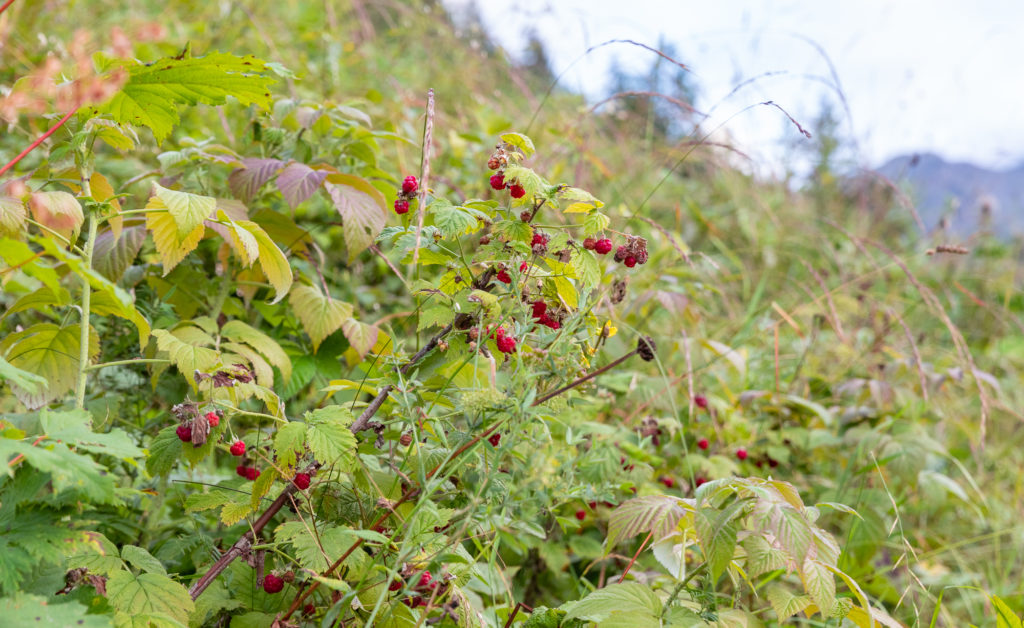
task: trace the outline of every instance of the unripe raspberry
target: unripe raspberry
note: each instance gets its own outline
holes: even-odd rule
[[[245,454],[246,448],[244,442],[240,441],[235,441],[230,447],[230,453],[235,456],[241,456]]]
[[[518,199],[523,197],[526,193],[525,189],[521,185],[517,184],[514,184],[509,187],[510,194],[512,198]]]
[[[404,199],[397,199],[394,204],[394,211],[399,215],[407,213],[409,210],[409,202]]]
[[[736,456],[740,461],[744,460],[748,457],[748,453],[745,449],[741,448],[736,451]]]
[[[403,446],[408,446],[412,443],[413,439],[412,433],[407,431],[403,433],[400,437],[400,444]]]
[[[588,250],[594,250],[598,241],[594,238],[590,237],[586,237],[583,243],[584,248]]]
[[[496,432],[488,437],[488,441],[492,446],[497,447],[500,441],[501,437],[501,432]]]
[[[628,249],[625,245],[620,245],[616,250],[614,257],[614,261],[619,262],[623,262],[629,254]]]
[[[205,417],[211,427],[215,427],[219,425],[220,417],[216,412],[210,411],[205,414]]]
[[[415,176],[410,175],[405,178],[402,184],[402,193],[406,195],[410,195],[414,193],[418,188],[418,184],[417,180]]]
[[[503,174],[499,173],[498,174],[492,175],[489,180],[490,182],[490,186],[495,190],[504,190],[507,186]]]
[[[586,512],[585,511],[581,509],[582,510],[577,510],[575,513],[575,517],[580,521],[584,520],[586,516]]]
[[[702,450],[707,450],[709,447],[709,441],[705,438],[706,439],[701,439],[697,442],[697,446]]]
[[[613,242],[609,239],[605,238],[598,240],[595,244],[594,251],[599,254],[604,255],[610,252],[613,247]]]
[[[489,170],[497,170],[501,164],[500,160],[496,156],[491,156],[487,163]]]
[[[708,406],[708,401],[705,395],[694,395],[694,401],[695,405],[702,409],[706,409]]]
[[[634,267],[637,263],[637,259],[635,257],[631,256],[627,256],[624,261],[625,265],[630,268]]]
[[[500,270],[496,276],[497,280],[501,282],[506,284],[510,284],[512,280],[510,275],[504,270]]]
[[[293,482],[299,490],[305,490],[309,487],[310,483],[310,478],[309,474],[305,473],[297,473],[293,479]]]
[[[280,592],[284,586],[284,580],[281,578],[273,574],[268,574],[263,581],[263,588],[266,593],[273,594]]]
[[[176,434],[182,442],[190,442],[192,437],[192,429],[190,425],[186,424],[181,424],[176,429]]]

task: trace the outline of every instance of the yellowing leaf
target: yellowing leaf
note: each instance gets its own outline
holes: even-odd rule
[[[18,236],[24,229],[26,214],[24,203],[19,199],[7,196],[0,196],[0,236]]]
[[[177,226],[177,236],[179,241],[183,240],[208,218],[212,215],[216,207],[216,198],[168,189],[154,183],[153,188],[154,196],[147,205],[146,209],[166,208]],[[158,199],[161,203],[153,204],[154,199]]]
[[[348,318],[342,325],[344,335],[359,355],[360,358],[364,358],[367,353],[373,348],[376,342],[379,330],[375,327],[361,322],[353,318]]]
[[[324,185],[343,221],[343,232],[349,251],[350,260],[367,248],[374,240],[384,226],[387,213],[387,203],[382,193],[366,180],[352,175],[340,174],[330,174]]]
[[[290,289],[293,282],[293,274],[287,259],[283,253],[264,230],[257,223],[250,221],[236,221],[235,225],[249,232],[257,242],[259,262],[264,274],[275,290],[276,295],[272,303],[276,303],[286,296]]]
[[[305,285],[298,285],[291,291],[290,302],[293,309],[313,343],[315,353],[323,339],[341,327],[344,322],[352,316],[353,309],[351,305],[334,299],[314,287]]]
[[[230,219],[225,212],[218,210],[218,218],[222,221],[228,223],[227,231],[232,248],[242,261],[244,267],[249,267],[259,258],[259,244],[252,232]]]
[[[167,211],[146,213],[146,227],[151,231],[157,251],[160,256],[163,269],[164,277],[189,253],[197,247],[205,232],[205,227],[201,223],[183,239],[178,238],[178,226],[173,217]],[[154,209],[159,208],[163,209],[161,201],[155,197],[150,202],[147,208]]]
[[[81,206],[76,198],[67,192],[54,191],[50,192],[33,192],[29,198],[29,206],[36,221],[70,240],[77,234],[84,221],[84,217]]]
[[[0,355],[5,355],[8,363],[18,369],[44,378],[48,385],[34,391],[27,390],[14,382],[10,382],[14,394],[28,409],[37,409],[61,398],[76,386],[80,344],[80,328],[77,324],[61,327],[51,323],[40,323],[21,331],[10,334],[0,342]],[[89,356],[99,355],[98,335],[93,330],[89,336]]]
[[[266,356],[269,362],[280,370],[285,380],[291,379],[292,365],[289,357],[275,340],[258,330],[239,320],[230,320],[221,329],[221,336],[247,344]]]
[[[219,356],[216,351],[200,344],[213,345],[213,339],[197,328],[188,326],[172,331],[160,329],[153,330],[152,335],[157,338],[157,346],[160,351],[165,352],[181,373],[196,387],[195,376],[195,371],[207,372],[219,362]]]

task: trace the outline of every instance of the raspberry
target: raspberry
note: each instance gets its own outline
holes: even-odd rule
[[[736,456],[740,461],[744,460],[748,457],[748,453],[745,449],[741,448],[736,451]]]
[[[211,427],[215,427],[219,425],[220,417],[216,412],[210,411],[205,414],[205,417]]]
[[[588,506],[591,510],[595,510],[597,506],[597,502],[595,501],[590,501],[589,503],[588,501]]]
[[[498,327],[495,331],[493,335],[493,336],[496,340],[500,340],[501,339],[505,336],[506,332],[503,327]]]
[[[495,190],[504,190],[507,186],[503,174],[495,174],[490,177],[490,186]]]
[[[492,446],[497,447],[499,444],[501,437],[501,432],[496,432],[488,437],[488,441]]]
[[[595,244],[594,251],[599,254],[604,255],[610,252],[613,247],[613,242],[609,239],[605,238],[598,240]]]
[[[181,424],[176,429],[176,433],[179,439],[183,442],[190,442],[192,437],[192,430],[191,426],[186,424]]]
[[[575,517],[580,521],[584,520],[586,516],[586,512],[585,511],[581,509],[582,510],[577,510],[575,513]]]
[[[230,447],[230,453],[235,456],[241,456],[245,454],[246,448],[244,442],[240,441],[235,441]]]
[[[524,261],[520,264],[519,271],[522,273],[527,271],[528,267],[528,263]]]
[[[510,276],[507,271],[501,269],[496,276],[497,280],[501,282],[506,284],[510,284],[512,280]]]
[[[701,476],[697,476],[695,479],[695,485],[696,487],[700,487],[700,486],[708,481],[707,479]]]
[[[402,184],[402,193],[406,195],[410,195],[414,193],[418,188],[418,184],[417,180],[415,176],[410,175],[405,178]]]
[[[646,263],[649,257],[646,249],[642,249],[634,254],[635,255],[637,262],[642,265]]]
[[[545,316],[547,308],[546,302],[540,300],[532,302],[532,310],[534,318],[539,319]]]
[[[496,156],[491,156],[487,163],[489,170],[497,170],[501,164],[500,160]]]
[[[305,490],[309,487],[310,483],[310,478],[309,474],[305,473],[298,473],[293,477],[293,482],[299,490]]]
[[[284,580],[280,577],[273,574],[268,574],[263,581],[263,588],[266,593],[273,594],[280,592],[284,586]]]
[[[673,488],[674,484],[674,480],[670,477],[666,476],[661,476],[658,481],[663,484],[667,488]]]
[[[238,465],[236,468],[236,474],[240,476],[241,477],[245,477],[246,475],[246,471],[247,467],[244,465]]]
[[[590,250],[595,250],[598,240],[591,237],[589,237],[584,239],[583,245],[585,249]]]
[[[549,317],[546,314],[540,318],[538,322],[554,330],[560,329],[560,323],[556,320]]]
[[[525,189],[521,185],[517,184],[514,184],[509,187],[510,194],[513,198],[518,199],[523,197],[526,193]]]
[[[259,477],[260,473],[256,468],[252,467],[248,467],[246,473],[246,478],[251,481],[255,481]]]
[[[628,248],[624,245],[620,245],[616,250],[614,257],[614,261],[619,262],[623,262],[629,254]]]
[[[389,585],[388,590],[393,592],[400,590],[403,586],[403,580],[396,578]]]
[[[705,438],[706,439],[701,439],[697,442],[697,446],[701,449],[703,450],[707,450],[709,446],[709,441]]]
[[[549,241],[549,237],[541,232],[534,232],[532,237],[531,246],[539,245],[547,245]]]
[[[503,353],[510,354],[515,352],[516,343],[515,339],[510,336],[504,336],[497,339],[497,349]]]
[[[637,263],[637,261],[635,257],[631,256],[627,256],[624,261],[625,265],[630,268],[634,267]]]
[[[418,587],[424,587],[428,586],[431,582],[432,578],[430,571],[424,571],[421,575],[418,582]]]
[[[702,409],[706,409],[708,406],[708,401],[705,395],[695,395],[693,400],[694,400],[695,405]]]
[[[314,605],[310,603],[304,606],[302,611],[303,615],[309,616],[314,614],[316,609]]]
[[[394,204],[394,211],[399,215],[407,213],[409,210],[409,202],[404,199],[397,199]]]

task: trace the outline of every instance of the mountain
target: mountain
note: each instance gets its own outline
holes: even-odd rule
[[[923,220],[930,229],[935,227],[943,216],[950,218],[950,227],[955,233],[968,234],[976,231],[986,210],[991,211],[991,224],[1004,234],[1024,234],[1024,163],[1010,170],[1000,171],[989,170],[972,164],[947,162],[933,153],[895,157],[877,170],[902,189],[908,189]]]

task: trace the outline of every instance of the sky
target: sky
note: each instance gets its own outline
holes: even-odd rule
[[[775,102],[806,127],[812,123],[827,100],[841,117],[839,131],[848,141],[852,161],[861,166],[876,167],[898,155],[933,151],[949,161],[963,161],[994,169],[1008,169],[1024,161],[1024,2],[1017,0],[859,0],[855,3],[820,0],[707,1],[599,0],[445,0],[452,9],[474,2],[490,34],[514,57],[521,54],[527,31],[534,29],[546,45],[554,73],[566,72],[561,83],[595,101],[608,94],[608,70],[615,58],[621,67],[643,71],[655,60],[652,52],[624,44],[607,45],[579,59],[592,46],[613,39],[630,39],[655,47],[661,39],[674,45],[680,60],[692,69],[699,92],[696,109],[713,114],[703,127],[710,130],[721,124],[740,149],[753,157],[761,169],[780,175],[790,168],[799,134],[780,110],[759,105],[735,116],[745,108],[767,100]],[[730,94],[739,83],[769,73]]]

